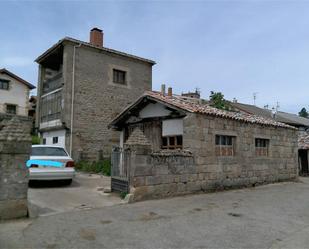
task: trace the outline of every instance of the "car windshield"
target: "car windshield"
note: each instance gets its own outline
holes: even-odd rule
[[[63,148],[55,147],[32,147],[32,150],[31,155],[34,156],[68,156],[64,149]]]

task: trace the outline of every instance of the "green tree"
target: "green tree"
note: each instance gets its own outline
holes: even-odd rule
[[[224,96],[221,92],[217,92],[211,91],[210,97],[210,105],[214,107],[219,109],[228,110],[230,109],[228,104],[226,100],[225,101]]]
[[[299,113],[298,113],[300,117],[308,118],[309,114],[306,109],[306,108],[303,107]]]

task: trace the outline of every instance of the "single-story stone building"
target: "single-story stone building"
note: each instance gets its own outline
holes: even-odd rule
[[[111,128],[121,131],[120,143],[119,148],[115,148],[112,157],[113,166],[112,171],[112,190],[128,191],[133,194],[134,201],[178,195],[201,191],[210,191],[228,188],[252,186],[280,181],[296,179],[298,175],[297,150],[297,131],[294,127],[269,119],[258,116],[243,113],[220,110],[209,106],[205,100],[175,95],[170,88],[168,93],[150,91],[141,96],[137,101],[128,107],[110,124]]]

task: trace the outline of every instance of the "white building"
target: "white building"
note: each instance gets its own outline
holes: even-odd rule
[[[3,113],[15,114],[24,116],[28,116],[29,106],[29,92],[36,87],[6,69],[2,68],[4,69],[0,69],[0,112]]]

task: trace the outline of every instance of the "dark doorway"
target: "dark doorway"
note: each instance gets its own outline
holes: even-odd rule
[[[308,167],[308,151],[306,150],[299,150],[299,154],[300,166],[301,167],[300,170],[300,175],[308,175],[309,172]]]

